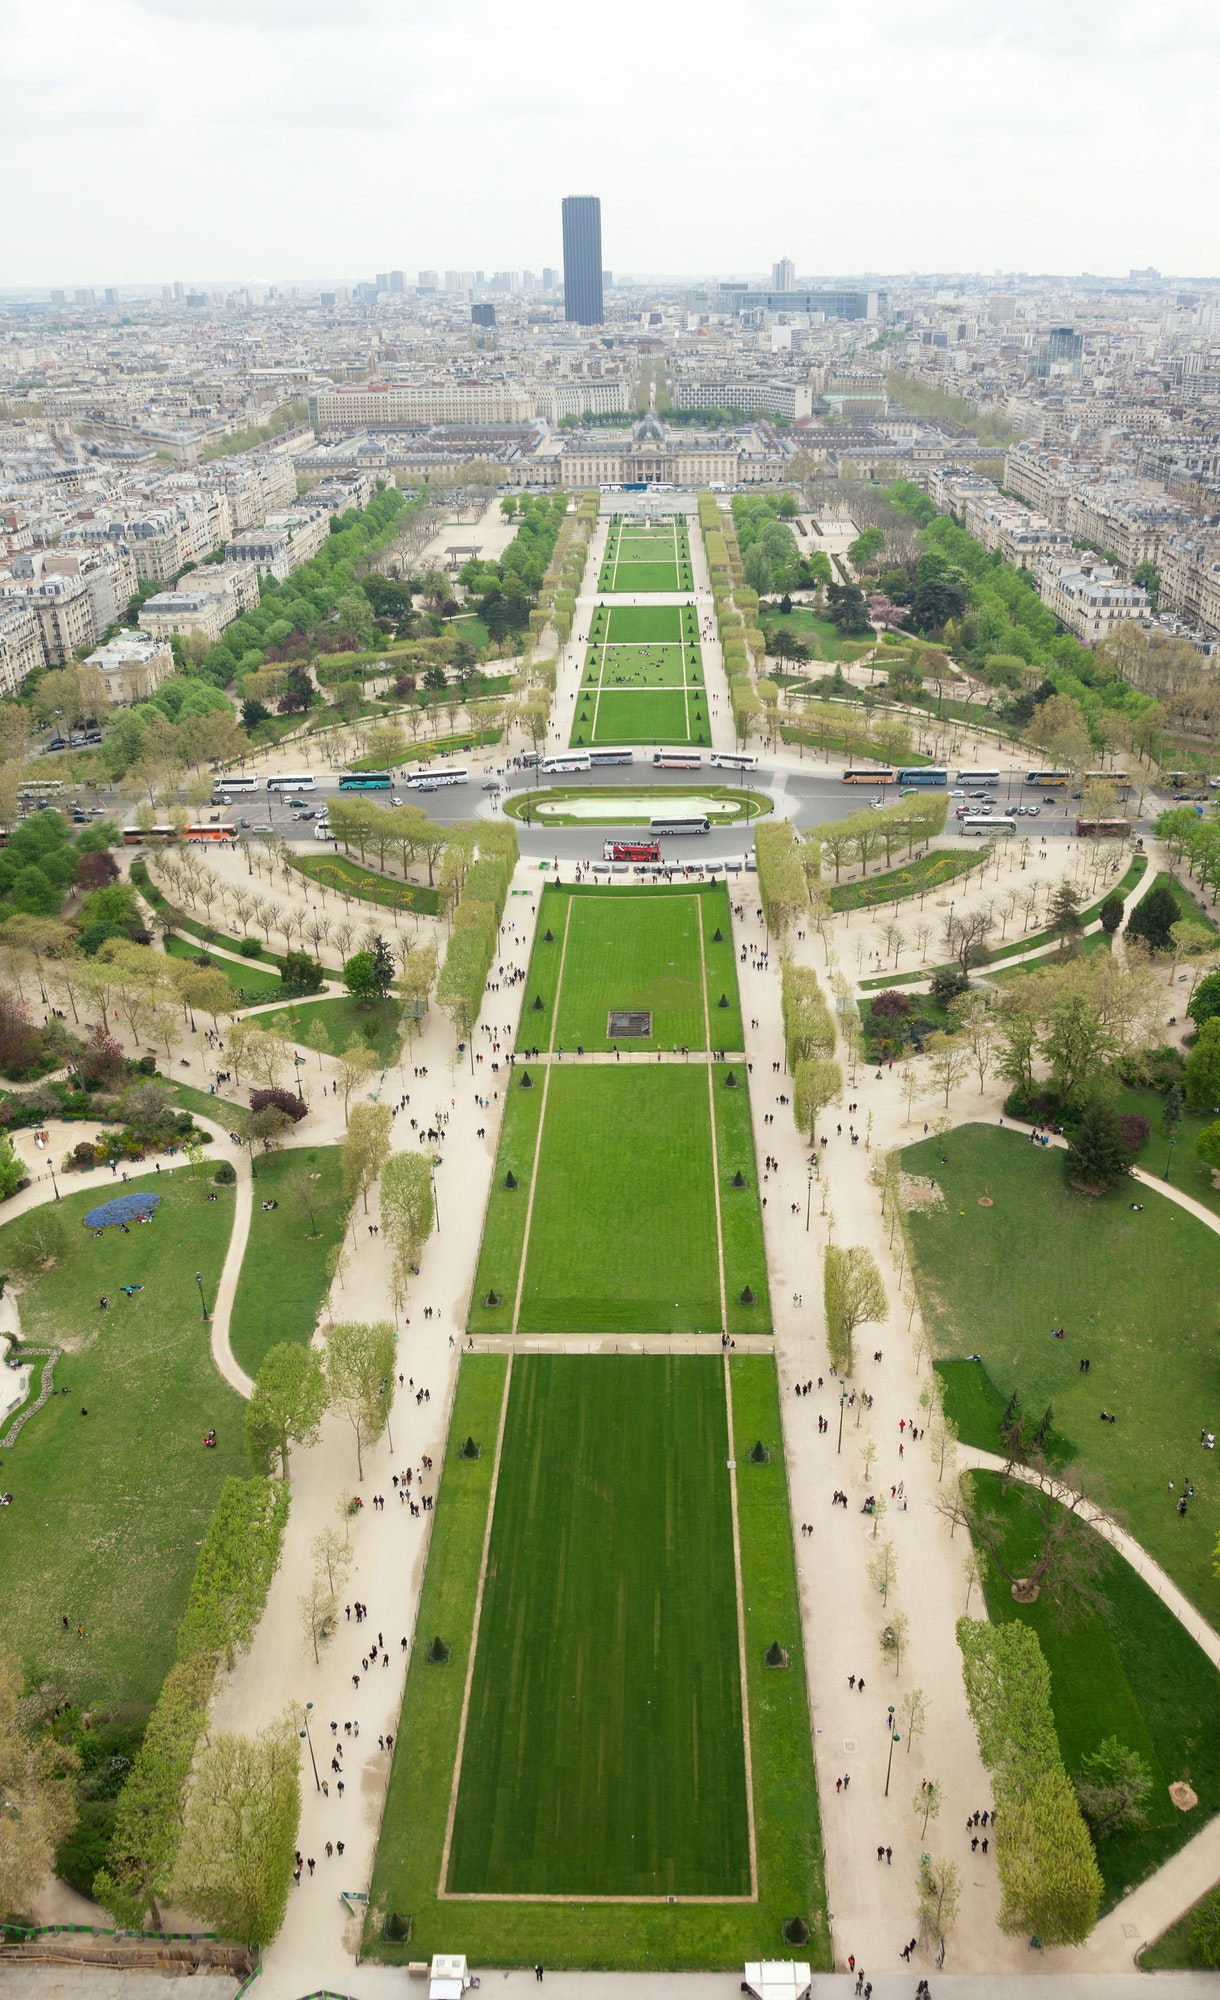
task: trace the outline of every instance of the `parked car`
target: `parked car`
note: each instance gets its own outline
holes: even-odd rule
[[[1031,816],[1038,816],[1040,808],[1036,805],[1031,805],[1026,808],[1027,815]]]

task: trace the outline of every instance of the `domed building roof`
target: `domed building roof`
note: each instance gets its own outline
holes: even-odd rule
[[[650,406],[646,414],[633,429],[633,441],[638,444],[649,442],[664,442],[666,434],[663,426],[654,409]]]

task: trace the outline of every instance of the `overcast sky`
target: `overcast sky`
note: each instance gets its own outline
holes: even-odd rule
[[[1180,276],[1220,271],[1214,130],[1220,67],[1220,7],[1208,0],[688,0],[616,0],[609,6],[542,0],[117,0],[5,0],[0,9],[0,157],[7,191],[0,286],[369,276],[392,267],[522,268],[560,262],[559,198],[570,191],[601,194],[605,264],[617,273],[748,273],[788,254],[802,273],[1000,270],[1121,272],[1150,263]]]

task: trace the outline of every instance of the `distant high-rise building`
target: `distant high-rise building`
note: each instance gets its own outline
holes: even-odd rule
[[[601,276],[603,291],[608,290],[613,288],[613,275],[612,271],[603,269]]]
[[[389,290],[393,293],[402,293],[405,288],[405,273],[401,270],[392,270],[389,274]]]
[[[447,293],[457,293],[465,289],[462,280],[462,272],[455,270],[447,270],[445,274],[445,283],[444,288]]]
[[[533,292],[537,286],[537,279],[535,273],[528,269],[523,269],[521,276],[521,289],[526,292]]]
[[[95,302],[95,292],[93,288],[87,287],[77,287],[74,293],[74,301],[77,305],[92,306]]]
[[[438,287],[438,274],[436,270],[420,270],[418,274],[418,290],[423,291],[436,291]]]
[[[332,291],[322,291],[320,294],[320,305],[325,308],[333,308],[336,304],[336,292]]]
[[[600,198],[595,196],[564,197],[562,205],[564,292],[566,321],[582,325],[599,325],[604,319]]]
[[[63,307],[65,303],[65,291],[62,289],[52,289],[50,293],[50,299],[53,306]]]
[[[165,284],[161,288],[162,301],[164,305],[170,305],[173,301],[173,289],[169,284]]]
[[[104,294],[104,301],[107,306],[116,306],[118,303],[118,294],[116,288],[106,287]]]
[[[384,292],[388,292],[390,288],[389,272],[377,274],[375,280],[376,288],[379,293]]]
[[[471,310],[471,318],[472,324],[487,328],[496,326],[496,309],[493,303],[487,302],[480,302],[472,305]]]
[[[784,258],[773,264],[771,286],[772,292],[786,292],[794,289],[795,279],[795,266],[793,260]]]
[[[558,280],[558,273],[554,267],[543,267],[542,276],[542,287],[544,291],[551,291],[556,288]]]
[[[183,284],[179,281],[175,281],[173,285],[173,298],[175,302],[181,301],[183,297]]]

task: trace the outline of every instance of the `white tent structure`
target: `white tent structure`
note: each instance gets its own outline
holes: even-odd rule
[[[808,2000],[812,1985],[811,1969],[808,1963],[791,1961],[764,1961],[745,1964],[745,1985],[756,2000]]]

